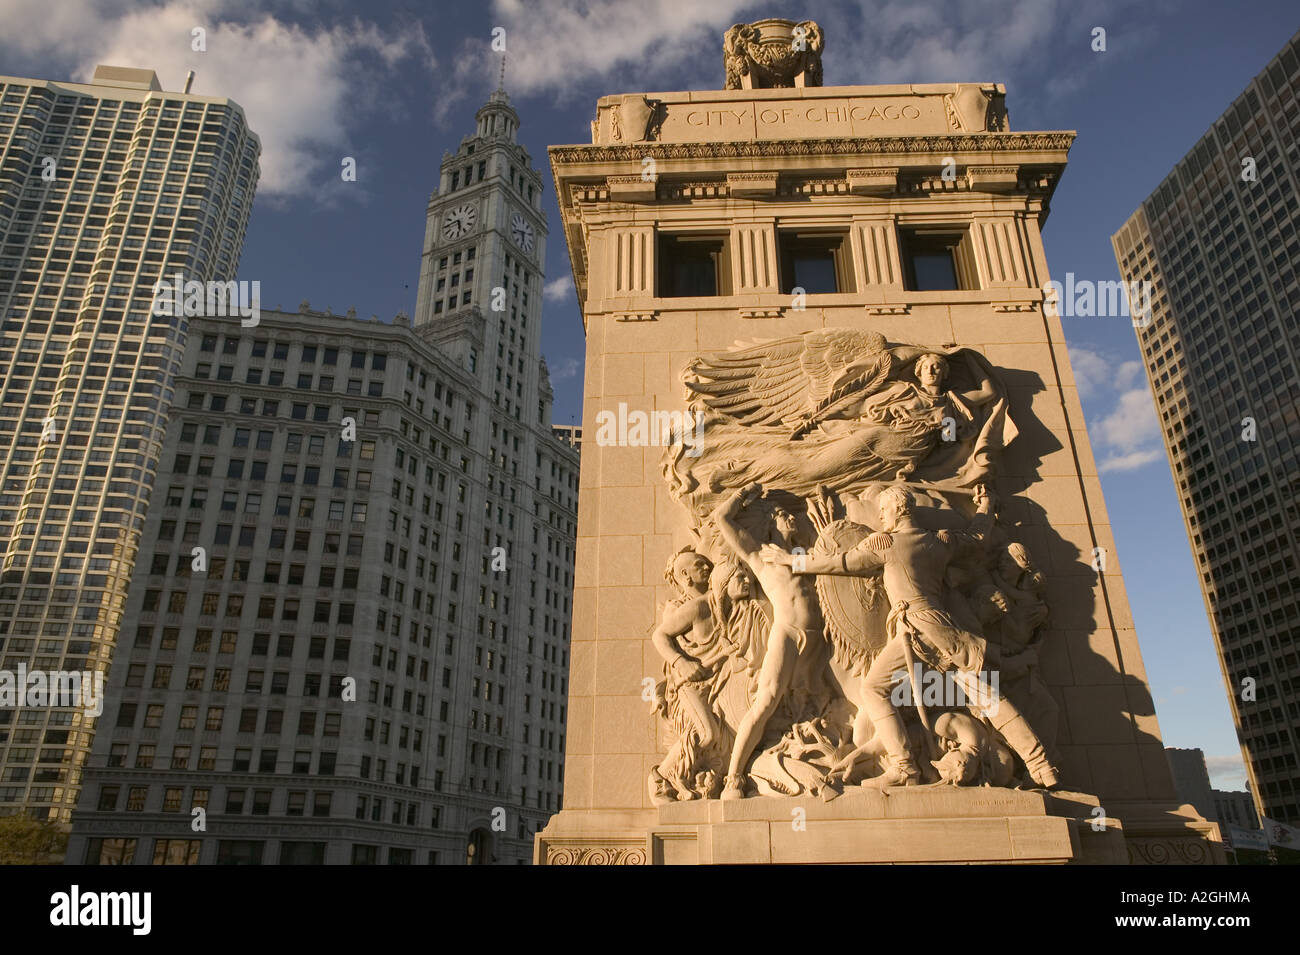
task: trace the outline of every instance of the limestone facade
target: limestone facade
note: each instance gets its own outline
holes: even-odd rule
[[[547,864],[757,861],[1116,861],[1211,861],[1211,827],[1176,799],[1059,319],[1043,308],[1043,288],[1049,277],[1040,234],[1074,134],[1060,131],[1009,132],[1001,88],[991,83],[942,86],[818,87],[634,94],[601,98],[590,145],[553,146],[550,155],[587,335],[587,350],[564,809],[537,838],[535,860]],[[651,635],[675,592],[663,576],[672,555],[696,543],[688,513],[663,479],[663,449],[653,430],[642,444],[598,432],[616,414],[686,412],[683,370],[741,347],[817,333],[877,332],[889,343],[939,352],[967,349],[997,372],[1017,434],[1001,453],[987,485],[998,499],[998,519],[1037,559],[1050,612],[1041,644],[1040,671],[1060,711],[1055,749],[1068,796],[1007,792],[996,807],[976,789],[907,792],[907,809],[856,789],[830,805],[817,798],[678,799],[657,806],[645,782],[664,758],[667,733],[650,691],[666,667]],[[926,257],[936,237],[950,256],[954,288],[924,290]],[[830,250],[816,290],[793,287],[801,250]],[[789,835],[792,807],[807,811],[807,830]],[[987,816],[998,817],[996,846],[977,833]],[[681,294],[683,273],[705,282],[704,294]],[[939,832],[963,833],[942,852],[934,847]],[[1100,830],[1086,823],[1105,814]]]

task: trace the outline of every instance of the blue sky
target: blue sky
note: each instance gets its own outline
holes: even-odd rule
[[[441,156],[473,128],[473,112],[495,85],[499,59],[488,49],[493,27],[504,27],[510,62],[506,85],[522,118],[521,140],[544,170],[547,144],[587,142],[596,97],[612,92],[718,88],[722,84],[720,33],[733,22],[771,16],[818,19],[827,30],[826,84],[968,81],[1004,82],[1013,130],[1070,129],[1079,132],[1044,233],[1053,278],[1116,279],[1109,237],[1300,25],[1294,3],[1023,0],[874,0],[802,3],[671,0],[494,0],[484,3],[299,0],[0,0],[0,74],[86,80],[97,63],[154,68],[166,89],[181,89],[187,69],[196,70],[195,92],[238,100],[264,142],[263,171],[238,277],[261,281],[263,304],[293,309],[300,302],[389,319],[400,310],[413,312],[427,199],[436,182]],[[1217,787],[1242,788],[1245,776],[1177,502],[1129,321],[1113,318],[1065,318],[1065,325],[1119,553],[1166,745],[1203,748]],[[543,341],[556,392],[555,421],[576,422],[581,400],[582,330],[548,173],[548,276]],[[341,182],[340,163],[347,155],[357,159],[357,182]],[[1106,30],[1106,51],[1092,50],[1095,27]]]

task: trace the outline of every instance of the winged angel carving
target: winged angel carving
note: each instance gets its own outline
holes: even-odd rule
[[[725,353],[695,358],[683,374],[688,404],[698,423],[695,441],[673,446],[665,462],[665,478],[673,495],[701,518],[728,491],[756,481],[808,498],[821,484],[841,493],[857,493],[876,482],[902,479],[969,487],[988,476],[995,453],[1017,433],[1006,414],[1006,395],[984,357],[964,348],[948,356],[907,345],[889,346],[878,332],[832,328],[766,343],[741,344]]]
[[[996,523],[991,491],[1000,450],[1017,436],[1002,379],[983,356],[969,348],[945,352],[889,342],[876,331],[830,327],[773,341],[747,342],[690,360],[680,375],[696,427],[666,447],[661,467],[670,492],[688,514],[694,543],[674,556],[665,574],[675,592],[652,639],[666,667],[658,694],[667,755],[648,779],[652,801],[815,794],[831,799],[847,785],[971,784],[1056,786],[1054,747],[1056,704],[1038,672],[1038,648],[1047,616],[1042,577],[1027,549]]]

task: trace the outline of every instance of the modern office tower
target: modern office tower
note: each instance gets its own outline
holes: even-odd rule
[[[264,311],[255,330],[217,319],[194,320],[127,608],[128,631],[111,674],[106,709],[66,858],[71,863],[447,863],[528,860],[532,834],[559,805],[578,456],[539,427],[524,458],[523,426],[494,421],[471,373],[430,346],[401,316],[392,325],[302,310],[298,315]],[[206,809],[206,832],[190,829],[195,808]]]
[[[241,107],[227,99],[163,91],[152,71],[100,66],[88,85],[0,76],[0,419],[0,455],[4,469],[0,503],[0,667],[8,671],[106,671],[118,639],[122,613],[188,329],[186,319],[152,316],[155,281],[181,273],[189,281],[233,280],[258,178],[259,139],[248,129]],[[62,823],[70,819],[96,722],[82,707],[20,705],[0,710],[0,814],[21,811]]]
[[[1111,239],[1123,280],[1153,284],[1151,319],[1137,331],[1240,740],[1259,815],[1294,824],[1300,815],[1300,622],[1300,419],[1300,235],[1300,37],[1298,33],[1252,82]]]

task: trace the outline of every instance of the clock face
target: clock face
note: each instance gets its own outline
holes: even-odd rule
[[[474,226],[477,216],[477,209],[473,204],[467,203],[447,212],[443,220],[442,233],[444,239],[449,240],[458,238],[469,232]]]
[[[533,228],[520,212],[514,212],[511,218],[511,233],[514,243],[526,252],[530,252],[533,250],[535,238]]]

